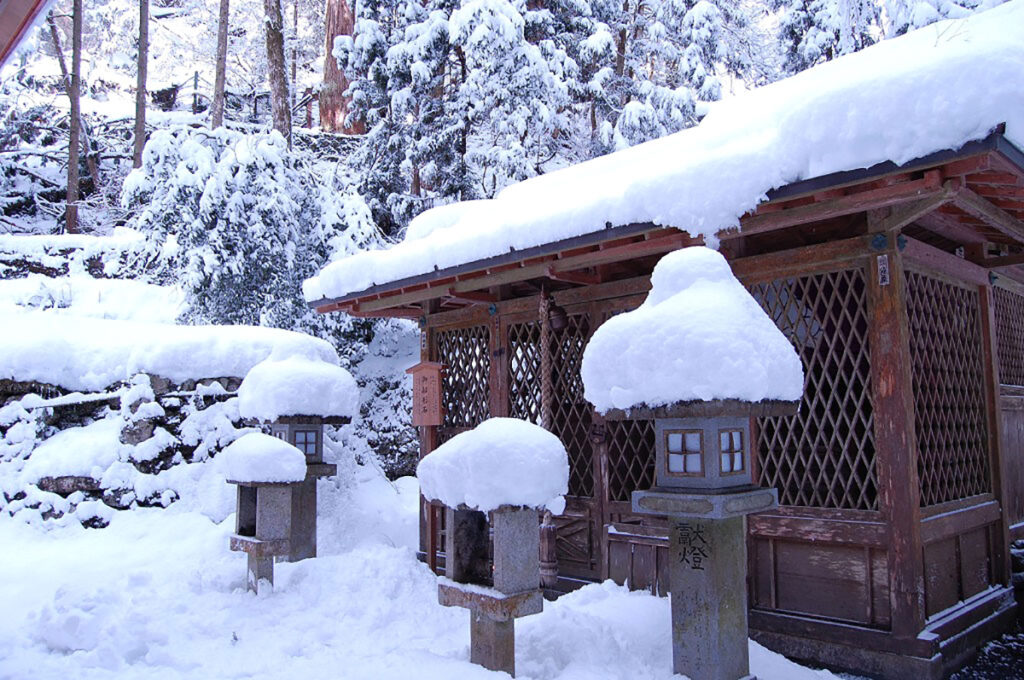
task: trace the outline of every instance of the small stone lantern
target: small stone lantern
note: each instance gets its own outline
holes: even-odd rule
[[[486,668],[515,675],[514,619],[543,611],[543,596],[540,588],[539,511],[546,508],[558,513],[563,510],[569,470],[566,449],[555,435],[531,423],[509,418],[491,418],[472,430],[457,435],[424,458],[417,470],[423,495],[447,506],[446,577],[439,580],[438,595],[440,604],[470,609],[470,661]],[[493,563],[488,561],[489,543],[488,512],[493,536]]]
[[[344,369],[334,364],[302,356],[272,356],[249,371],[238,390],[240,415],[269,425],[272,436],[292,445],[305,455],[306,475],[292,495],[292,520],[287,561],[296,561],[317,556],[317,479],[336,474],[336,465],[323,462],[324,425],[347,425],[358,410],[358,388],[352,376]]]
[[[777,506],[777,491],[756,486],[752,477],[753,418],[795,414],[803,388],[802,364],[791,344],[734,276],[722,255],[709,249],[697,246],[670,253],[653,269],[651,294],[640,308],[610,319],[594,333],[585,351],[581,370],[586,396],[608,420],[635,419],[655,421],[655,483],[653,489],[633,491],[631,508],[637,513],[667,517],[670,525],[669,580],[672,619],[673,671],[696,680],[749,680],[746,515]]]
[[[261,433],[250,433],[233,442],[218,456],[228,482],[237,485],[236,531],[230,538],[230,550],[244,552],[248,555],[247,587],[251,592],[258,592],[260,582],[265,581],[273,585],[274,558],[289,555],[293,518],[293,499],[306,475],[306,465],[304,457],[298,449],[274,437]]]

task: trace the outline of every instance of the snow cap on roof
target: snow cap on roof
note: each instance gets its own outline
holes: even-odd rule
[[[342,297],[367,288],[604,229],[607,224],[649,223],[680,228],[713,241],[718,231],[739,225],[739,218],[765,199],[767,191],[804,179],[890,161],[901,163],[982,138],[1003,122],[1007,140],[1024,147],[1024,39],[1024,3],[1019,0],[964,19],[940,22],[820,65],[773,84],[716,103],[699,126],[508,187],[493,200],[430,210],[412,223],[405,241],[387,250],[363,252],[330,264],[303,285],[307,301]]]
[[[230,481],[252,483],[287,483],[304,481],[306,473],[306,458],[300,450],[279,438],[263,433],[252,432],[239,438],[226,447],[216,458],[226,479]]]
[[[802,363],[791,344],[733,274],[723,255],[706,247],[690,247],[670,253],[659,262],[652,273],[652,288],[645,302],[635,310],[611,318],[596,330],[584,351],[581,369],[586,398],[601,412],[644,406],[656,407],[679,402],[699,400],[734,399],[753,402],[765,400],[799,401],[803,391]]]
[[[358,413],[359,391],[356,381],[348,371],[338,365],[324,361],[319,357],[307,353],[283,351],[272,353],[270,357],[252,368],[246,375],[238,390],[239,414],[244,418],[252,418],[266,422],[273,422],[284,416],[354,417]]]
[[[420,462],[417,471],[422,493],[425,497],[453,508],[462,506],[486,512],[505,505],[547,508],[559,515],[564,509],[564,496],[568,488],[569,469],[567,452],[559,438],[538,425],[512,418],[490,418],[473,429],[459,434],[437,448]]]

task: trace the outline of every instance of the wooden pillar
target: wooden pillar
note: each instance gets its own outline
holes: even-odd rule
[[[1010,510],[1008,504],[1013,497],[1009,482],[1007,452],[1002,430],[1002,420],[1000,387],[1001,383],[998,360],[994,296],[993,285],[979,287],[980,312],[982,337],[982,358],[985,377],[985,394],[987,425],[990,440],[989,455],[991,474],[991,488],[1001,508],[1000,521],[997,525],[993,543],[993,582],[1009,586],[1012,572],[1009,534]]]
[[[920,491],[917,469],[917,451],[909,339],[910,335],[905,274],[902,256],[897,247],[895,233],[884,234],[885,245],[872,251],[867,269],[868,284],[873,415],[880,508],[887,521],[888,533],[888,563],[893,634],[897,639],[914,640],[925,624],[923,549],[921,532]]]

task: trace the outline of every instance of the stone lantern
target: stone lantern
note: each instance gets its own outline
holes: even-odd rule
[[[754,418],[795,414],[803,389],[802,364],[792,345],[733,275],[723,256],[709,249],[696,246],[665,255],[652,272],[652,290],[642,307],[611,319],[595,332],[585,350],[581,369],[586,396],[608,420],[637,419],[655,422],[655,481],[652,489],[633,491],[632,506],[635,513],[668,517],[670,527],[669,566],[674,671],[696,680],[738,680],[750,678],[748,652],[746,515],[777,506],[777,490],[757,487],[752,476],[754,443],[752,424]]]
[[[447,515],[445,578],[439,579],[438,596],[441,605],[463,607],[470,610],[470,661],[486,668],[515,675],[514,619],[543,611],[543,596],[540,588],[539,511],[546,508],[561,513],[568,484],[568,455],[558,437],[532,423],[509,418],[491,418],[472,430],[457,435],[421,460],[417,472],[424,497],[444,503]]]
[[[666,517],[670,520],[669,581],[673,626],[673,670],[696,680],[737,680],[750,677],[748,652],[746,515],[776,507],[778,491],[755,486],[751,479],[751,419],[755,417],[790,415],[796,412],[796,402],[764,401],[755,403],[730,400],[681,403],[655,409],[611,410],[605,415],[608,420],[631,418],[654,421],[656,434],[656,481],[653,489],[632,492],[633,512]]]
[[[247,583],[249,591],[258,592],[260,582],[265,581],[273,585],[274,559],[289,555],[294,516],[293,507],[294,498],[306,474],[306,463],[302,454],[298,449],[278,439],[262,433],[250,433],[233,442],[218,456],[228,482],[237,485],[236,529],[230,540],[230,550],[246,553],[248,558]]]
[[[303,356],[273,356],[253,367],[246,376],[238,390],[240,416],[268,425],[273,436],[295,447],[305,455],[306,474],[292,494],[292,518],[287,561],[296,561],[316,556],[317,538],[317,479],[336,474],[337,466],[324,461],[324,425],[347,425],[358,410],[358,388],[353,378],[345,369],[328,362]]]

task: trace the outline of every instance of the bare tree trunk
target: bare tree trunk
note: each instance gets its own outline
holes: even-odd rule
[[[298,21],[298,0],[293,0],[292,6],[293,12],[293,27],[290,76],[290,106],[294,114],[297,101],[297,55],[298,33],[297,29]]]
[[[229,0],[220,0],[218,31],[218,38],[216,58],[214,91],[213,96],[211,118],[211,127],[215,129],[223,125],[225,98],[226,60],[227,54],[229,9]]]
[[[280,0],[264,0],[266,19],[266,42],[273,127],[283,135],[291,148],[291,121],[284,47],[283,19]]]
[[[70,101],[70,121],[69,158],[67,177],[66,208],[66,232],[75,233],[79,230],[77,217],[79,192],[79,161],[80,107],[81,56],[83,9],[81,0],[73,0],[72,64],[69,93]]]
[[[142,158],[145,140],[146,106],[147,86],[148,42],[149,0],[139,0],[139,21],[140,19],[137,72],[136,113],[135,121],[133,167],[138,168],[142,166]]]
[[[319,97],[320,125],[322,130],[332,132],[341,132],[349,134],[361,134],[365,132],[365,123],[358,121],[351,126],[345,126],[349,101],[343,96],[350,83],[339,67],[332,53],[335,36],[354,36],[354,11],[345,0],[327,0],[325,13],[326,35],[326,53],[323,71],[323,83]]]
[[[99,183],[99,164],[98,151],[91,148],[89,128],[79,113],[79,135],[82,152],[85,156],[86,164],[94,185]],[[67,67],[60,37],[52,12],[46,17],[61,72],[65,91],[70,101],[72,97],[72,80]]]

